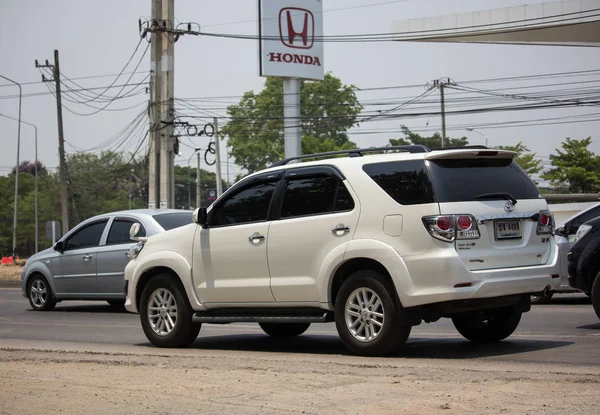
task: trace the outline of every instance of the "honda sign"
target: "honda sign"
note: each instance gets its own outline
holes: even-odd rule
[[[277,77],[324,80],[323,53],[323,37],[322,0],[259,0],[259,31],[261,38],[259,47],[260,76]]]

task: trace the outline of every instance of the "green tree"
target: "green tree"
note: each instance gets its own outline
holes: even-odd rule
[[[406,126],[402,125],[401,130],[405,137],[396,139],[390,139],[389,141],[391,146],[398,146],[416,144],[423,145],[431,149],[441,147],[441,134],[436,132],[431,136],[423,136],[413,132]],[[446,138],[444,142],[444,147],[461,147],[469,144],[467,137],[463,137],[459,138]]]
[[[554,168],[543,174],[542,177],[551,182],[553,186],[567,188],[570,193],[582,193],[597,192],[600,184],[600,157],[591,152],[588,147],[591,143],[591,137],[583,139],[579,140],[568,138],[562,143],[562,149],[556,149],[558,154],[551,154],[550,158]]]
[[[284,157],[283,96],[282,79],[268,78],[262,91],[257,94],[251,91],[245,93],[239,104],[228,107],[228,114],[232,120],[221,130],[228,138],[230,153],[238,164],[250,173],[259,170]],[[347,130],[357,124],[357,116],[362,108],[355,94],[356,87],[349,85],[343,85],[339,78],[327,73],[323,81],[301,81],[300,85],[302,145],[302,154],[355,148],[356,144],[349,140]]]
[[[530,176],[534,175],[542,171],[543,167],[539,159],[535,160],[536,153],[530,152],[529,148],[525,146],[521,141],[517,145],[513,146],[497,146],[496,148],[504,150],[512,151],[518,153],[517,157],[515,159],[516,163]]]

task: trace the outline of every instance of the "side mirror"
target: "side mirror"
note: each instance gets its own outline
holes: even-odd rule
[[[193,214],[193,222],[205,228],[209,227],[208,226],[208,221],[207,208],[196,208]]]
[[[140,224],[138,223],[134,223],[130,228],[129,233],[130,239],[136,241],[138,241],[138,237],[137,239],[136,236],[139,232],[141,228]]]
[[[57,241],[59,242],[56,242],[53,248],[54,250],[59,252],[62,253],[64,252],[64,246],[62,241]]]

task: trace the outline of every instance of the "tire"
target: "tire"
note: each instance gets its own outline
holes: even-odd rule
[[[518,311],[513,307],[501,307],[503,308],[488,309],[465,313],[459,315],[452,318],[454,325],[461,335],[467,339],[475,343],[488,343],[500,341],[508,337],[515,331],[519,324],[521,318],[522,312]]]
[[[596,276],[594,281],[592,285],[591,295],[592,303],[594,310],[598,318],[600,319],[600,271]]]
[[[309,327],[311,323],[259,323],[259,325],[263,331],[267,334],[272,337],[279,338],[286,338],[298,336],[304,333]]]
[[[144,288],[140,301],[140,318],[142,327],[149,341],[156,347],[173,348],[185,347],[194,342],[197,337],[201,327],[201,323],[192,323],[193,312],[184,289],[179,279],[171,274],[160,274],[153,277]],[[149,310],[150,306],[159,309]]]
[[[39,274],[32,276],[27,286],[27,295],[32,309],[36,311],[49,311],[55,308],[56,302],[54,295],[45,277]]]
[[[538,296],[531,295],[531,303],[534,304],[548,304],[552,298],[554,294],[554,292],[547,290],[545,290],[542,295]]]
[[[124,307],[125,303],[125,300],[107,300],[107,303],[111,306],[117,308]]]
[[[411,326],[401,326],[398,313],[400,305],[394,300],[393,288],[380,274],[369,270],[362,270],[354,273],[343,283],[336,297],[335,304],[335,321],[338,333],[342,342],[354,354],[366,356],[387,356],[406,341],[411,331]]]

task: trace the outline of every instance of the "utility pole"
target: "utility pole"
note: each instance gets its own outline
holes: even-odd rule
[[[162,70],[161,66],[162,54],[162,33],[157,30],[151,32],[151,62],[150,85],[149,120],[149,139],[149,193],[148,208],[153,209],[158,208],[160,197],[160,180],[161,162],[160,158],[161,150],[161,118]],[[152,0],[152,14],[150,28],[157,29],[161,26],[162,10],[162,0]]]
[[[215,116],[213,120],[214,127],[215,145],[216,169],[216,179],[217,193],[217,197],[221,196],[223,190],[222,188],[221,169],[221,165],[220,148],[219,133],[218,120]]]
[[[167,31],[161,33],[162,43],[161,68],[162,97],[161,124],[161,148],[160,163],[161,167],[160,176],[160,208],[174,208],[174,192],[175,188],[174,175],[174,144],[175,140],[174,133],[174,46],[174,33]],[[173,29],[174,20],[174,0],[162,0],[162,20],[168,29]]]
[[[443,149],[445,142],[446,137],[445,102],[445,97],[444,88],[456,84],[449,78],[444,78],[431,81],[427,86],[428,89],[434,89],[436,88],[440,90],[441,117],[442,130],[441,141],[441,146]]]
[[[62,109],[60,72],[59,61],[59,53],[57,49],[54,52],[54,65],[50,65],[47,59],[45,65],[40,65],[36,59],[35,64],[36,68],[48,68],[52,69],[53,75],[53,79],[46,79],[42,73],[42,82],[55,82],[57,109],[58,139],[59,161],[59,173],[61,188],[62,229],[63,235],[67,233],[69,229],[68,184],[68,178],[65,153],[64,144],[64,135]]]

